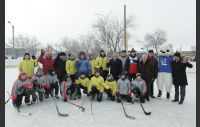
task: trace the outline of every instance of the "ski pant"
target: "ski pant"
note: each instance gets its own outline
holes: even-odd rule
[[[58,82],[54,83],[53,82],[50,86],[51,90],[50,92],[53,92],[54,88],[55,90],[55,95],[58,95]]]
[[[186,85],[182,85],[181,87],[180,85],[180,93],[181,97],[180,101],[182,101],[183,102],[185,98],[186,90]],[[174,85],[175,89],[175,100],[179,100],[179,85]]]
[[[36,96],[35,92],[38,92],[38,94],[40,102],[44,101],[43,100],[43,96],[44,96],[43,92],[41,92],[37,90],[35,90],[37,89],[33,87],[32,90],[32,98],[35,102],[36,100]]]
[[[77,91],[78,95],[81,95],[81,90],[79,89],[83,89],[83,93],[86,94],[87,94],[87,87],[82,86],[81,84],[77,84],[76,87],[77,85]]]
[[[112,95],[111,89],[107,89],[109,90],[106,90],[107,97],[108,97],[113,101],[115,101],[115,95]]]
[[[71,81],[72,81],[72,85],[75,85],[76,83],[75,84],[76,76],[74,75],[70,75]],[[74,97],[77,96],[77,88],[75,86],[73,95]]]
[[[144,96],[141,96],[141,92],[140,89],[138,87],[134,88],[132,91],[134,91],[135,90],[136,92],[135,93],[133,92],[134,95],[133,100],[135,100],[135,98],[138,98],[139,97],[141,103],[144,103],[145,102],[145,97]],[[137,96],[136,95],[137,95]],[[136,96],[136,97],[135,97]]]
[[[154,83],[155,79],[150,85],[150,96],[153,96],[154,94]]]
[[[120,103],[122,101],[119,99],[120,97],[122,99],[126,99],[127,102],[132,102],[132,100],[130,96],[128,95],[116,95],[119,97],[118,99],[117,97],[117,102]]]
[[[169,93],[171,92],[171,90],[173,82],[172,77],[172,73],[158,72],[157,82],[158,90],[159,90],[163,91],[164,83],[165,85],[165,91]]]
[[[25,100],[24,101],[25,103],[29,103],[30,102],[30,98],[31,90],[29,89],[25,90],[24,91],[21,95],[17,95],[17,100],[16,104],[18,108],[22,103],[23,96],[25,96]]]
[[[90,93],[92,94],[92,98],[96,97],[95,96],[96,93],[97,95],[97,101],[100,102],[102,101],[103,93],[102,93],[94,86],[92,86],[91,89]]]
[[[136,79],[136,74],[130,74],[129,72],[128,76],[131,83],[134,79]]]

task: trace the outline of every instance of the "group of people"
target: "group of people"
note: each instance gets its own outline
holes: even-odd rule
[[[60,92],[64,102],[66,102],[68,98],[72,100],[80,99],[82,94],[81,89],[83,89],[83,93],[89,96],[93,99],[96,97],[98,102],[102,101],[103,94],[105,91],[108,100],[114,101],[117,96],[117,102],[121,103],[121,99],[123,99],[129,103],[133,102],[137,100],[143,103],[146,101],[144,100],[150,101],[150,97],[152,98],[156,98],[154,95],[154,82],[158,75],[159,69],[159,64],[158,59],[154,57],[154,50],[149,50],[148,54],[143,54],[141,60],[137,57],[135,49],[132,49],[129,56],[126,55],[126,50],[122,50],[122,55],[118,58],[118,53],[114,52],[111,60],[105,54],[104,50],[100,50],[100,55],[94,60],[94,55],[90,54],[88,60],[85,53],[86,52],[80,52],[78,57],[75,58],[73,53],[68,54],[68,61],[65,52],[58,53],[58,54],[55,60],[52,57],[49,51],[46,52],[46,56],[44,58],[45,52],[44,50],[41,51],[41,55],[38,59],[33,55],[31,61],[29,52],[24,55],[24,59],[20,62],[19,69],[19,74],[18,78],[14,83],[12,90],[12,98],[14,107],[19,107],[22,103],[22,97],[25,96],[25,102],[27,106],[29,106],[35,103],[37,98],[41,103],[44,97],[46,100],[49,96],[59,99],[58,93]],[[174,61],[171,63],[173,68],[169,68],[172,70],[173,83],[175,87],[175,98],[172,102],[179,101],[179,85],[181,88],[181,99],[179,104],[183,103],[185,95],[185,87],[187,84],[186,67],[192,67],[192,64],[189,63],[186,58],[182,57],[178,51],[174,55]],[[35,75],[34,72],[34,67],[38,67]],[[157,97],[162,97],[160,91]],[[42,64],[42,68],[39,67],[38,68],[40,62]],[[167,92],[167,97],[169,100],[170,96]],[[32,100],[30,102],[30,96],[32,96]]]

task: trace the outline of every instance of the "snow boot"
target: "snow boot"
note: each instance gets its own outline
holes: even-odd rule
[[[157,96],[157,97],[161,97],[162,95],[162,91],[160,89],[159,92]]]
[[[169,99],[170,97],[170,93],[167,92],[166,98]]]
[[[183,104],[183,101],[180,101],[179,104]]]
[[[49,97],[46,93],[44,96],[45,99],[49,98]]]
[[[107,97],[107,100],[110,101],[112,99],[109,97]]]
[[[24,103],[29,107],[31,106],[31,103],[29,101],[28,103]]]
[[[172,102],[176,102],[180,100],[174,100],[176,99],[172,100]]]
[[[55,98],[58,99],[59,99],[58,95],[55,95]]]
[[[36,101],[37,100],[32,100],[31,103],[31,105],[35,103]]]

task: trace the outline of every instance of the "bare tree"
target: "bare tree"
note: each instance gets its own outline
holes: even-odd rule
[[[167,35],[165,30],[158,28],[156,29],[155,29],[153,33],[146,33],[145,37],[145,41],[149,44],[148,45],[156,49],[156,51],[157,53],[157,48],[156,47],[158,46],[156,45],[161,45],[167,42]]]

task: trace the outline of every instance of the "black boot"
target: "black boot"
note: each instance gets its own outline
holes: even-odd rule
[[[159,92],[157,96],[157,97],[161,97],[162,95],[162,91],[160,89]]]
[[[170,97],[170,93],[167,92],[166,98],[169,99]]]
[[[157,98],[155,96],[151,95],[149,96],[152,98]]]
[[[175,100],[172,100],[172,102],[176,102],[180,100],[173,99]]]

